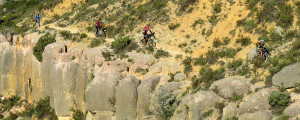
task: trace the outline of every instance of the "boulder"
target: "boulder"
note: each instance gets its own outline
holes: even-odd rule
[[[232,97],[232,94],[235,93],[239,95],[244,95],[242,94],[247,93],[250,87],[250,83],[249,80],[243,78],[231,77],[230,78],[226,78],[216,81],[211,85],[210,90],[216,89],[218,90],[220,95],[222,95],[222,97],[228,98]]]
[[[185,76],[183,73],[178,73],[174,76],[174,80],[177,82],[183,81],[186,77]]]
[[[224,120],[231,119],[231,118],[236,116],[237,112],[237,105],[233,103],[229,103],[226,107],[223,108],[222,119],[220,120]]]
[[[135,76],[128,76],[120,81],[116,88],[116,120],[135,120],[136,118],[137,96],[138,98],[137,89],[139,82]]]
[[[300,114],[300,100],[296,101],[296,102],[291,104],[284,110],[284,114],[285,114],[292,118],[293,117],[298,116],[296,115]]]
[[[103,62],[102,66],[100,67],[100,71],[98,72],[122,72],[127,71],[128,73],[129,69],[125,62],[119,61],[106,61],[108,62]]]
[[[238,110],[238,116],[243,115],[245,113],[251,113],[257,111],[264,110],[266,110],[272,107],[269,105],[268,98],[271,93],[271,92],[275,91],[279,91],[275,88],[266,88],[259,90],[259,91],[252,95],[245,101],[240,106]]]
[[[280,71],[273,76],[272,81],[273,85],[275,85],[281,87],[287,88],[296,87],[297,83],[300,83],[300,62],[293,64],[285,67]]]
[[[248,52],[247,59],[248,60],[252,60],[256,55],[257,57],[258,51],[257,53],[257,48],[255,46],[254,48],[250,48],[252,49]]]
[[[239,120],[271,120],[272,118],[272,112],[269,110],[260,110],[262,111],[257,111],[253,113],[246,113],[240,116],[239,115]]]
[[[52,89],[52,96],[50,96],[50,99],[51,105],[55,110],[56,114],[59,116],[66,116],[71,115],[71,113],[70,109],[72,109],[74,102],[74,93],[73,93],[76,83],[76,76],[78,68],[78,63],[69,62],[67,63],[63,63],[57,62],[55,63],[54,63],[52,68],[50,71],[50,79],[53,81],[47,86],[50,86]]]
[[[112,112],[108,112],[98,111],[100,112],[97,111],[95,116],[93,120],[113,120],[114,118],[114,113]]]
[[[149,108],[150,106],[150,101],[152,93],[155,89],[156,85],[159,83],[160,79],[160,77],[156,76],[152,77],[150,77],[140,82],[142,83],[138,86],[138,93],[137,110],[137,116],[139,120],[143,120],[145,116],[148,116],[150,112]]]
[[[183,120],[188,118],[191,120],[198,120],[202,119],[201,116],[203,113],[210,109],[213,109],[216,102],[222,102],[222,98],[216,95],[214,92],[210,91],[200,91],[196,93],[191,95],[189,95],[189,94],[183,97],[182,100],[177,108],[175,113],[174,114],[171,118],[171,120]],[[177,112],[177,111],[181,111],[182,112]]]
[[[145,54],[133,52],[131,52],[127,53],[128,56],[133,59],[133,62],[136,67],[139,67],[144,68],[149,65],[153,64],[155,62],[155,58],[154,56],[149,54]]]
[[[118,82],[121,78],[121,74],[119,73],[102,73],[94,76],[96,77],[88,84],[85,95],[86,95],[86,107],[88,111],[113,111],[116,97],[115,96],[115,87],[117,86]]]
[[[291,116],[289,120],[299,120],[300,118],[300,114],[299,114],[296,116],[291,118]]]

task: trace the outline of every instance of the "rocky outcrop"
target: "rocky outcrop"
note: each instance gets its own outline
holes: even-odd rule
[[[200,91],[195,94],[185,96],[179,106],[176,110],[177,111],[181,111],[180,113],[176,112],[175,113],[171,119],[172,120],[184,120],[189,118],[191,120],[197,120],[202,119],[202,114],[210,109],[212,109],[217,102],[222,102],[222,98],[221,98],[211,91]],[[216,117],[215,119],[217,119]]]
[[[136,115],[137,99],[138,95],[137,92],[137,88],[139,84],[139,81],[133,76],[129,76],[121,80],[116,88],[116,116],[117,120],[131,120],[136,119]]]
[[[248,53],[247,58],[247,60],[252,60],[256,55],[257,57],[258,51],[257,53],[257,49],[255,46],[253,49],[252,47]]]
[[[225,120],[230,119],[236,116],[237,112],[237,105],[233,103],[229,103],[226,107],[223,108],[222,120]]]
[[[300,83],[300,68],[299,70],[300,66],[300,62],[293,64],[283,68],[282,70],[277,73],[273,76],[272,81],[273,85],[275,85],[281,87],[287,88],[294,87],[299,83]]]
[[[182,81],[186,78],[184,74],[182,73],[177,73],[174,77],[174,81],[178,82]]]
[[[240,120],[271,120],[272,118],[272,114],[270,110],[260,110],[262,111],[257,111],[253,113],[246,113],[240,116],[239,119]]]
[[[249,80],[243,78],[229,77],[231,78],[227,78],[219,80],[215,82],[211,85],[210,90],[217,89],[218,93],[223,97],[228,98],[232,97],[232,94],[235,93],[239,95],[241,95],[247,92],[248,92],[249,88],[250,88],[250,84]]]
[[[245,113],[251,113],[257,111],[263,110],[267,110],[267,109],[271,108],[271,107],[268,102],[268,98],[272,91],[277,91],[277,89],[273,88],[265,88],[263,89],[262,89],[252,95],[246,100],[240,106],[238,110],[238,116],[240,116],[244,114]]]
[[[288,115],[290,118],[294,117],[300,114],[300,100],[296,101],[296,102],[291,104],[284,110],[284,114]]]
[[[150,101],[153,91],[154,93],[155,88],[158,83],[160,79],[161,78],[157,76],[153,76],[153,77],[148,78],[142,81],[141,83],[138,87],[138,93],[137,110],[137,115],[139,120],[142,120],[149,115],[150,111]]]
[[[88,84],[85,95],[86,103],[86,107],[88,111],[114,111],[114,106],[116,98],[116,91],[115,89],[118,83],[118,82],[121,78],[121,74],[119,73],[102,73],[100,74],[95,76],[95,78]]]

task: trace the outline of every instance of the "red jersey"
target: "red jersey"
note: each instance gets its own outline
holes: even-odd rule
[[[144,29],[144,33],[146,33],[151,29],[149,27],[145,27]]]
[[[96,22],[97,27],[99,27],[99,25],[100,23],[102,27],[104,27],[104,25],[101,21],[99,24],[99,21]]]

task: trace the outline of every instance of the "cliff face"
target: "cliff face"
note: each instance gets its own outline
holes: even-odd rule
[[[113,118],[122,119],[143,119],[149,115],[150,107],[150,99],[155,90],[159,93],[171,92],[178,96],[180,87],[190,84],[190,82],[172,82],[164,84],[166,79],[161,81],[161,77],[156,77],[152,75],[142,82],[133,74],[132,69],[141,66],[148,66],[147,60],[143,60],[135,56],[137,62],[135,65],[120,60],[116,61],[105,61],[100,48],[94,48],[83,50],[76,48],[68,49],[67,46],[59,42],[47,45],[43,53],[43,61],[40,63],[35,57],[32,50],[38,39],[44,34],[32,33],[23,38],[20,36],[9,36],[1,35],[0,48],[0,64],[1,68],[0,73],[0,94],[5,96],[14,95],[20,96],[31,102],[37,101],[42,98],[50,96],[50,104],[55,109],[57,116],[71,116],[71,108],[98,113],[95,119],[109,119]],[[162,90],[156,85],[163,84]]]

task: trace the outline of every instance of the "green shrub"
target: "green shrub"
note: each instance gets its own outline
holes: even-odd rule
[[[187,45],[187,43],[180,43],[178,46],[180,48],[188,46]]]
[[[293,42],[292,47],[293,45],[292,50],[299,50],[300,48],[300,40],[298,39],[297,39]]]
[[[223,109],[225,106],[226,105],[222,102],[217,102],[219,103],[215,103],[214,107],[220,111],[220,113],[223,113]]]
[[[137,44],[134,41],[134,39],[129,37],[130,36],[122,37],[121,36],[118,38],[113,42],[112,41],[111,48],[117,53],[123,52],[125,51],[129,51],[129,52],[138,48]]]
[[[35,113],[40,119],[46,117],[46,116],[53,119],[57,119],[57,116],[56,116],[53,108],[51,108],[50,103],[50,97],[46,97],[46,98],[39,101],[38,101],[36,106],[35,107],[36,110]]]
[[[204,24],[204,20],[200,18],[194,22],[192,26],[192,27],[196,27],[198,24],[203,25]]]
[[[74,120],[86,120],[86,115],[82,112],[81,111],[76,109],[77,110],[74,109],[70,110],[73,112],[72,117]]]
[[[214,6],[213,9],[215,13],[220,13],[222,10],[222,3],[221,2],[217,2]]]
[[[197,40],[192,40],[191,43],[193,44],[197,42]]]
[[[204,89],[208,89],[215,80],[218,80],[224,78],[225,76],[224,71],[225,73],[225,69],[221,67],[221,68],[217,70],[213,70],[210,68],[202,68],[204,69],[200,70],[199,75],[201,76],[200,80],[201,78],[201,81],[205,83],[204,87],[203,85]]]
[[[101,39],[94,38],[91,42],[90,45],[91,48],[98,47],[98,46],[103,44],[104,42],[105,44],[105,40]]]
[[[246,22],[244,28],[245,31],[248,32],[252,33],[253,29],[257,27],[257,23],[256,25],[255,20],[250,20]]]
[[[269,104],[273,107],[283,106],[287,106],[290,102],[291,101],[291,97],[289,93],[283,92],[279,92],[273,91],[268,98],[268,100]]]
[[[239,43],[243,46],[248,46],[251,42],[250,38],[248,37],[240,37],[242,38],[238,38],[236,41],[236,43]]]
[[[228,69],[233,70],[235,70],[244,63],[242,61],[240,58],[239,60],[235,60],[231,61],[227,64]]]
[[[146,69],[145,69],[138,67],[138,69],[137,67],[135,71],[138,73],[140,73],[144,75],[145,74],[150,70]]]
[[[208,20],[210,24],[211,22],[212,25],[216,25],[219,20],[218,15],[214,14],[211,16],[210,15]]]
[[[278,42],[282,40],[282,36],[280,34],[273,32],[270,36],[270,37],[273,43],[274,42]]]
[[[181,11],[185,11],[188,7],[198,1],[199,0],[179,0],[178,4],[180,5],[180,9]]]
[[[260,0],[246,0],[247,5],[248,4],[247,8],[248,6],[248,9],[251,9],[255,7],[256,5]]]
[[[105,51],[101,53],[103,54],[102,55],[105,59],[105,61],[111,61],[113,56],[115,55],[111,52],[109,51]]]
[[[73,55],[71,59],[74,60],[77,58],[74,56]]]
[[[168,54],[170,53],[161,49],[159,49],[159,51],[158,49],[154,55],[155,58],[158,59],[162,57],[169,57],[170,55]]]
[[[216,48],[222,45],[222,42],[218,39],[220,38],[216,38],[213,42],[213,47],[217,47]]]
[[[80,36],[81,40],[82,39],[87,37],[87,34],[83,33],[81,33]]]
[[[182,62],[184,65],[184,72],[187,76],[188,74],[188,73],[192,71],[192,67],[191,62],[192,64],[192,58],[191,57],[187,57],[187,58],[182,61]]]
[[[204,55],[200,56],[199,58],[195,58],[194,61],[194,65],[197,66],[202,65],[206,65],[206,59],[202,56]]]
[[[246,20],[244,19],[240,20],[239,19],[236,23],[238,27],[241,26],[245,25],[246,24]]]
[[[264,40],[266,42],[270,41],[267,35],[265,34],[261,34],[263,35],[259,36],[258,40]]]
[[[233,58],[235,58],[233,57],[237,54],[237,50],[231,48],[227,48],[220,53],[223,55],[225,56],[223,57]]]
[[[282,27],[286,28],[292,25],[293,23],[294,18],[293,13],[293,9],[291,5],[287,5],[285,4],[281,6],[280,7],[280,14],[279,19],[277,23],[277,25],[281,26]]]
[[[175,96],[172,93],[168,92],[160,92],[162,93],[158,93],[154,95],[153,96],[153,100],[151,105],[153,105],[154,111],[153,111],[156,116],[161,120],[169,120],[173,115],[178,105],[178,101],[177,101]]]
[[[42,54],[43,54],[45,47],[50,44],[55,42],[55,40],[54,36],[53,36],[48,33],[46,34],[40,38],[39,39],[35,46],[33,48],[33,54],[39,62],[42,62],[43,58]]]
[[[20,97],[18,96],[12,96],[3,100],[0,100],[0,113],[4,113],[5,111],[10,110],[13,106],[18,105],[22,104],[21,103],[20,101]]]
[[[217,54],[218,51],[209,50],[206,54],[206,62],[209,64],[214,64],[218,59],[219,58]]]
[[[283,115],[285,116],[281,116],[276,120],[289,120],[290,117],[287,115]]]
[[[175,23],[170,23],[172,24],[169,24],[168,28],[171,30],[175,30],[176,28],[180,26],[180,24],[179,23],[173,24]]]
[[[65,40],[70,39],[72,39],[72,33],[69,32],[71,31],[66,31],[64,30],[59,32],[63,37]]]
[[[228,45],[230,41],[230,38],[229,37],[225,37],[224,39],[223,37],[223,45]]]
[[[205,118],[211,115],[212,115],[213,110],[208,110],[208,111],[203,113],[202,118]]]

